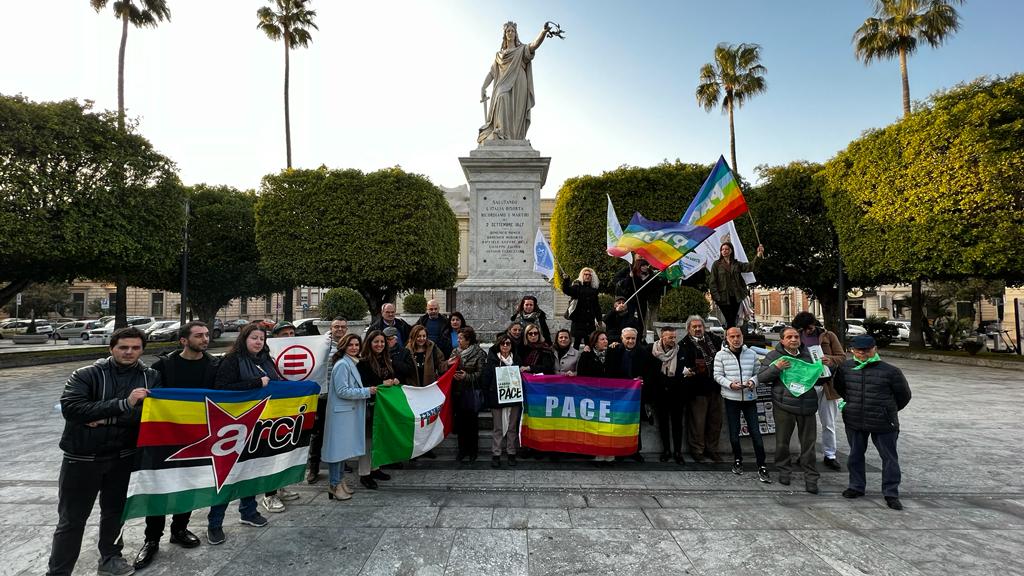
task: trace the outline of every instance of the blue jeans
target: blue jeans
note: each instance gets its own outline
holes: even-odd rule
[[[328,462],[329,476],[329,483],[331,486],[335,486],[341,483],[344,475],[344,462]]]
[[[248,519],[253,517],[258,514],[256,498],[253,496],[244,497],[239,500],[239,512],[242,519]],[[222,527],[225,514],[228,504],[211,506],[208,516],[208,527],[213,528],[218,528]]]
[[[901,479],[901,474],[896,447],[899,431],[882,433],[854,430],[847,426],[846,433],[850,448],[850,452],[847,464],[849,472],[849,488],[861,492],[865,492],[866,479],[865,474],[865,456],[869,435],[882,460],[882,495],[888,497],[898,497],[898,489]]]
[[[742,413],[747,423],[755,454],[758,467],[764,466],[766,461],[765,451],[759,428],[759,423],[755,401],[739,401],[724,399],[725,405],[726,418],[728,423],[730,442],[735,460],[742,462],[742,451],[740,443],[740,414]]]

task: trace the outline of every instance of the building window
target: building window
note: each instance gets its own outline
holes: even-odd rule
[[[239,316],[248,316],[248,298],[240,298],[239,305]]]
[[[784,295],[781,299],[781,314],[783,318],[788,319],[791,317],[790,300],[790,296]]]
[[[72,293],[71,311],[71,315],[76,318],[83,318],[85,315],[85,293],[80,292]]]
[[[765,295],[760,297],[760,310],[762,318],[770,316],[770,301],[769,296]]]
[[[269,316],[272,312],[272,295],[267,295],[264,299],[264,303],[265,305],[264,310],[264,314]]]
[[[164,293],[160,292],[153,292],[151,295],[151,315],[154,317],[159,318],[164,316]]]

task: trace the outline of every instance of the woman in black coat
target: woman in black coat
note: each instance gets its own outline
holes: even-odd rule
[[[515,312],[511,317],[510,320],[521,325],[525,331],[527,324],[535,324],[539,326],[543,340],[550,345],[554,344],[550,332],[546,319],[547,317],[546,312],[539,308],[536,297],[531,295],[527,295],[522,298]]]
[[[599,280],[594,269],[585,266],[580,272],[578,278],[570,283],[569,277],[562,275],[562,292],[576,301],[572,311],[568,313],[568,318],[571,322],[571,331],[574,341],[573,346],[578,349],[581,343],[585,342],[597,326],[601,323],[602,318],[598,296]]]

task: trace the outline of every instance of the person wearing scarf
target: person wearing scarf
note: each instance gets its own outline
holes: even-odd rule
[[[522,408],[522,402],[508,403],[501,403],[499,399],[497,369],[505,367],[512,367],[523,372],[527,372],[527,367],[522,365],[511,338],[506,334],[499,334],[487,354],[487,359],[483,369],[482,384],[484,407],[490,409],[492,417],[492,468],[501,467],[501,457],[503,443],[508,457],[508,465],[513,467],[517,465],[517,455],[519,438],[518,431]]]
[[[511,317],[510,321],[520,324],[524,330],[528,324],[534,324],[538,326],[541,332],[542,340],[550,346],[553,342],[550,331],[546,320],[547,316],[545,312],[539,308],[536,297],[531,295],[523,296],[515,312]]]
[[[815,465],[816,455],[818,397],[811,382],[807,382],[807,390],[795,398],[783,383],[782,373],[792,366],[788,359],[798,359],[810,364],[814,362],[808,349],[802,344],[800,331],[792,327],[787,327],[782,330],[780,343],[764,357],[756,381],[772,386],[773,410],[776,427],[776,440],[775,461],[781,485],[791,484],[792,468],[790,457],[790,443],[794,430],[798,431],[800,450],[798,461],[804,472],[805,490],[813,495],[819,493],[818,482],[820,475]]]
[[[363,387],[376,387],[398,385],[402,384],[393,367],[390,353],[387,349],[387,338],[381,330],[371,330],[365,339],[357,367]],[[370,458],[360,458],[358,466],[358,472],[361,484],[368,489],[377,489],[377,480],[387,481],[391,479],[390,475],[378,469],[371,468]],[[372,398],[367,401],[366,412],[366,444],[365,451],[367,455],[372,454],[372,433],[373,411],[375,402]]]
[[[609,349],[609,341],[606,333],[602,329],[597,329],[591,334],[588,345],[581,354],[578,366],[578,375],[588,377],[611,378],[621,378],[620,367],[615,361],[610,360]],[[614,456],[595,456],[594,461],[598,467],[608,466],[614,460]]]
[[[821,358],[824,365],[823,376],[815,383],[815,389],[818,396],[818,417],[821,428],[821,442],[824,455],[823,465],[837,472],[841,469],[836,456],[837,445],[835,424],[838,413],[838,396],[832,383],[832,371],[847,359],[837,335],[821,327],[820,323],[811,312],[803,311],[795,315],[791,323],[793,327],[801,331],[801,340],[815,358]]]
[[[718,451],[723,421],[724,406],[718,386],[713,377],[714,357],[721,348],[722,342],[717,336],[708,332],[701,317],[694,315],[686,319],[687,333],[680,342],[686,370],[682,375],[689,403],[689,411],[687,421],[687,441],[690,455],[699,464],[706,459],[721,463]]]
[[[903,373],[896,367],[880,359],[874,338],[868,334],[853,337],[851,348],[854,357],[840,365],[835,374],[833,384],[846,403],[843,409],[843,419],[850,450],[847,466],[849,474],[848,488],[842,493],[845,498],[853,499],[863,496],[866,490],[865,455],[869,438],[873,442],[882,460],[882,493],[889,508],[902,511],[898,488],[901,481],[901,472],[897,450],[899,430],[898,412],[906,407],[911,399],[911,390]]]
[[[682,451],[683,416],[685,411],[686,399],[682,377],[685,370],[682,348],[677,345],[676,329],[669,326],[662,326],[659,339],[651,347],[652,360],[649,365],[649,380],[651,381],[662,448],[659,461],[663,463],[674,457],[675,462],[681,465],[685,463]]]
[[[478,416],[482,401],[479,394],[481,376],[486,360],[486,354],[478,344],[475,330],[470,327],[463,327],[458,334],[458,348],[452,352],[448,365],[452,366],[458,360],[459,366],[453,377],[452,391],[455,415],[455,431],[458,437],[458,450],[456,459],[460,464],[467,460],[471,463],[476,461],[478,454]]]

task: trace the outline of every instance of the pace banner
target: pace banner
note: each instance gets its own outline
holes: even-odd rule
[[[139,449],[138,469],[131,474],[123,519],[181,513],[270,491],[300,481],[304,475],[310,437],[317,406],[319,387],[315,382],[294,382],[272,381],[264,388],[242,391],[199,389],[152,389],[143,404],[137,445]]]
[[[522,376],[525,397],[520,430],[520,441],[522,446],[544,451],[606,456],[627,456],[637,452],[642,380],[575,377],[560,375],[532,375],[525,372]]]

